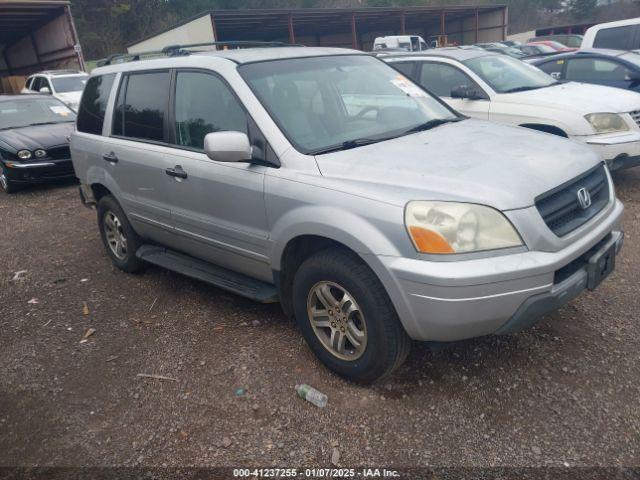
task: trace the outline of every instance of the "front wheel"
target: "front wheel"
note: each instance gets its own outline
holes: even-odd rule
[[[10,194],[14,193],[19,189],[16,183],[11,181],[7,176],[4,167],[0,165],[0,185],[5,192],[5,193]]]
[[[142,243],[140,238],[133,229],[124,212],[114,197],[107,195],[99,200],[97,207],[98,217],[98,223],[102,241],[109,256],[116,267],[128,273],[135,273],[141,271],[144,266],[143,261],[136,257],[136,252]]]
[[[293,290],[296,321],[312,351],[328,368],[349,379],[362,383],[371,383],[389,375],[403,363],[409,353],[411,342],[400,322],[393,306],[382,284],[371,270],[357,255],[342,249],[330,249],[315,254],[304,262],[295,275]]]

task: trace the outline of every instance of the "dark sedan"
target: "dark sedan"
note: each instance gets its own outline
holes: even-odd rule
[[[63,102],[49,96],[27,95],[19,96],[0,96],[0,184],[7,193],[15,192],[22,185],[75,176],[70,155],[68,137],[74,128],[76,116]]]
[[[555,55],[551,57],[536,59],[529,62],[558,80],[565,81],[571,81],[609,86],[640,92],[640,54],[630,51],[624,51],[597,49],[592,49]]]

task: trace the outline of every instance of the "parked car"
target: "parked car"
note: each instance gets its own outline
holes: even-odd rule
[[[611,171],[640,165],[640,94],[602,86],[560,82],[529,64],[498,54],[450,48],[423,54],[400,54],[385,56],[385,60],[427,89],[443,98],[451,107],[469,116],[525,127],[567,137],[588,145],[606,160]]]
[[[552,58],[540,58],[529,62],[557,80],[597,84],[640,92],[640,54],[634,52],[598,49],[594,49],[557,55]]]
[[[545,41],[540,41],[530,42],[526,45],[535,45],[546,46],[551,48],[557,52],[569,52],[576,51],[578,48],[570,48],[556,41],[547,40]]]
[[[24,88],[21,93],[31,93],[50,94],[66,104],[75,111],[77,110],[84,87],[88,77],[88,73],[72,70],[58,70],[41,72],[28,77]]]
[[[582,49],[589,49],[593,48],[623,50],[633,50],[640,49],[640,17],[638,18],[599,24],[588,29],[585,33],[581,46]]]
[[[75,176],[70,156],[68,136],[74,128],[76,116],[66,105],[54,98],[39,95],[27,96],[22,95],[10,96],[0,96],[0,185],[6,193],[13,193],[22,185]]]
[[[422,37],[414,35],[401,35],[399,36],[387,36],[375,38],[373,48],[374,51],[384,50],[401,49],[408,51],[422,51],[427,50],[430,48]]]
[[[527,56],[527,55],[519,49],[514,47],[508,47],[500,43],[494,42],[496,43],[483,43],[475,44],[476,47],[479,47],[486,51],[503,54],[511,57],[521,59]]]
[[[281,47],[218,51],[124,63],[95,69],[87,85],[71,141],[72,155],[85,203],[97,206],[98,226],[106,251],[116,267],[135,273],[148,261],[262,302],[280,301],[284,311],[295,318],[312,351],[331,369],[348,378],[368,383],[391,373],[405,360],[412,340],[450,341],[526,328],[588,288],[593,290],[611,271],[623,240],[619,228],[623,206],[616,198],[609,172],[595,153],[581,145],[555,136],[466,118],[374,56],[347,49]]]
[[[567,47],[572,48],[581,48],[583,39],[583,36],[578,34],[554,34],[548,35],[535,37],[531,38],[528,42],[550,41],[554,41],[559,43]]]
[[[557,50],[549,46],[542,44],[527,44],[514,47],[524,53],[527,57],[536,56],[541,56],[554,55],[559,53]]]

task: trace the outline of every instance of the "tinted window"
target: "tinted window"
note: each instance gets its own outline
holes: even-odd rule
[[[25,85],[27,89],[31,89],[32,84],[34,79],[32,78],[34,77],[29,77],[31,78],[28,78]]]
[[[35,77],[32,83],[31,91],[32,90],[37,92],[40,90],[41,86],[41,77]]]
[[[175,126],[176,144],[200,149],[204,148],[204,138],[208,133],[222,131],[238,131],[247,133],[247,117],[241,105],[225,83],[217,77],[210,74],[194,72],[178,72],[176,84],[175,113]]]
[[[537,65],[537,67],[554,78],[559,80],[562,76],[562,73],[565,62],[565,60],[556,60],[552,61]]]
[[[109,75],[97,76],[90,79],[86,86],[79,109],[77,125],[78,131],[92,134],[101,135],[108,101],[115,76],[114,73]]]
[[[620,49],[622,50],[631,49],[632,38],[635,31],[635,26],[625,26],[623,27],[617,27],[600,30],[597,34],[594,41],[593,48],[599,48]]]
[[[414,78],[415,63],[411,62],[407,62],[397,63],[393,62],[395,63],[391,63],[392,66],[401,72],[405,75],[410,78]]]
[[[419,78],[419,83],[437,95],[443,97],[450,97],[453,88],[461,86],[466,86],[475,87],[480,94],[482,91],[476,83],[464,73],[458,69],[449,65],[438,63],[422,63]]]
[[[164,122],[168,102],[170,77],[168,72],[152,72],[150,73],[139,73],[128,75],[123,81],[119,93],[117,106],[114,118],[114,134],[133,138],[156,141],[164,141]]]
[[[593,58],[580,58],[568,60],[566,76],[567,80],[584,82],[588,83],[593,82],[625,81],[629,78],[627,69],[619,63],[613,61]]]

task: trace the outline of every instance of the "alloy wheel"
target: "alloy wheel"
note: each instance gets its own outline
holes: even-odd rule
[[[307,306],[308,317],[314,332],[322,344],[331,354],[340,359],[348,361],[355,361],[364,354],[367,344],[367,331],[365,319],[360,308],[352,295],[343,287],[334,282],[322,281],[313,286],[308,295]]]
[[[107,243],[112,253],[120,260],[125,260],[127,255],[127,239],[121,222],[113,212],[109,211],[104,215],[104,227]]]

